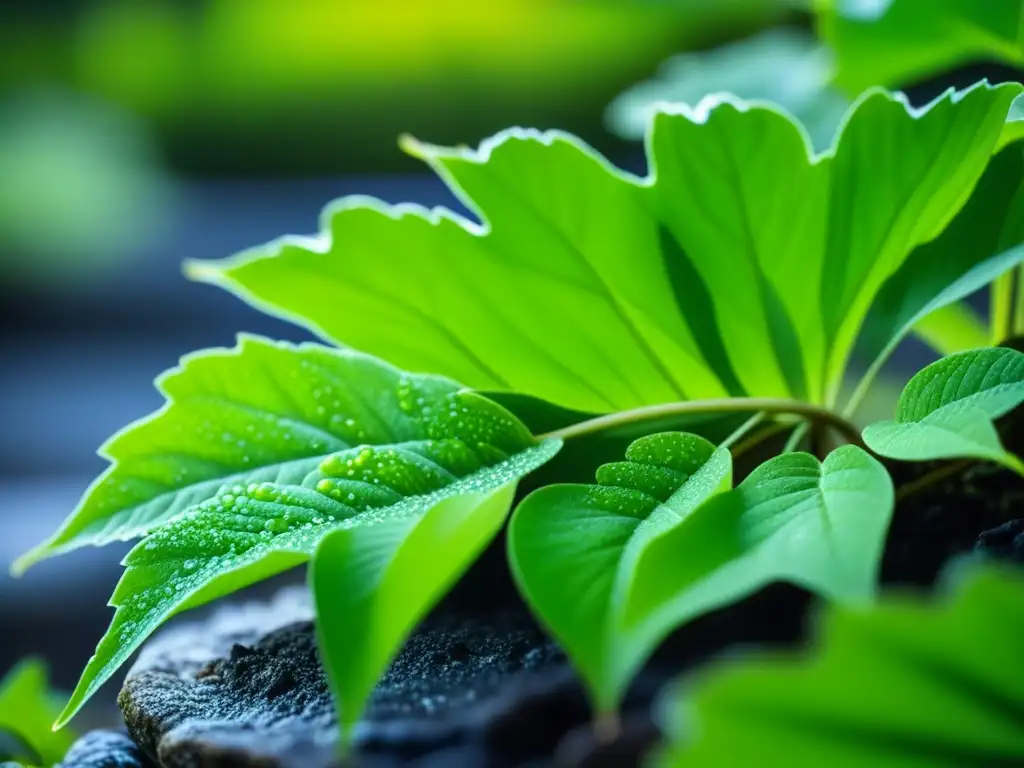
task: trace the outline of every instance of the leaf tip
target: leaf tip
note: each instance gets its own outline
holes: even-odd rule
[[[212,284],[220,281],[224,274],[223,270],[211,263],[206,261],[191,259],[186,259],[182,265],[182,271],[185,277],[192,281]]]
[[[29,569],[47,557],[45,553],[45,545],[40,545],[17,557],[10,565],[8,569],[9,575],[13,578],[19,578],[25,574]]]
[[[51,726],[51,732],[55,733],[58,732],[64,728],[77,711],[79,705],[75,705],[72,709],[74,703],[72,699]]]
[[[429,153],[426,145],[408,133],[402,133],[398,139],[398,145],[401,151],[411,157],[425,161],[429,159]]]

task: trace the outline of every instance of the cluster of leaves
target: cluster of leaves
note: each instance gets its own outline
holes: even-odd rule
[[[894,346],[921,320],[991,282],[1024,259],[1024,166],[1019,85],[980,84],[915,110],[901,96],[874,89],[855,102],[829,152],[814,153],[801,126],[771,107],[726,97],[659,113],[648,138],[649,176],[621,173],[572,136],[510,129],[471,151],[407,143],[480,218],[350,197],[328,208],[319,237],[286,237],[222,263],[189,265],[192,276],[224,286],[264,310],[302,324],[336,346],[283,344],[243,335],[235,348],[197,352],[159,380],[166,407],[115,435],[101,450],[111,463],[56,534],[17,562],[16,571],[62,551],[139,537],[112,598],[115,616],[58,723],[65,723],[162,621],[308,560],[322,652],[347,734],[372,688],[407,635],[505,525],[520,478],[535,470],[548,483],[518,503],[506,537],[512,571],[527,601],[568,652],[602,714],[613,711],[632,675],[669,631],[775,581],[790,581],[838,603],[870,602],[894,497],[891,480],[847,417]],[[893,423],[870,427],[863,439],[877,454],[914,459],[959,455],[993,459],[1020,472],[1021,462],[1001,448],[990,421],[1018,404],[1024,387],[1024,354],[988,348],[926,369],[907,386]],[[796,450],[809,424],[816,450],[832,426],[852,445],[806,453],[788,449],[733,486],[733,458],[752,443],[786,430]],[[849,401],[838,402],[855,344],[874,361]],[[581,466],[596,474],[597,485],[576,484]],[[598,449],[588,436],[619,436]],[[728,437],[707,439],[725,424]]]

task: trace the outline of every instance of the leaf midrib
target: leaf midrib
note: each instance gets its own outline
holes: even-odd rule
[[[620,300],[585,252],[569,239],[548,217],[546,213],[507,184],[497,180],[497,183],[505,194],[519,201],[522,206],[534,214],[534,218],[544,226],[569,252],[574,253],[591,274],[600,290],[600,295],[607,300],[610,306],[643,352],[652,366],[680,399],[686,399],[685,393],[660,358],[653,350],[637,326],[625,311]],[[636,184],[623,179],[622,182],[637,190],[642,189]],[[637,402],[644,402],[645,398],[640,397],[634,390],[634,396],[638,398]],[[632,390],[632,382],[626,381],[627,386]]]

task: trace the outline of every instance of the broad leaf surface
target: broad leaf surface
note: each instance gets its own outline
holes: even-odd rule
[[[401,399],[409,406],[396,408],[408,417],[402,440],[375,446],[365,445],[329,455],[295,484],[259,483],[228,485],[218,494],[154,531],[131,550],[124,560],[125,571],[110,600],[116,611],[111,626],[100,642],[59,722],[66,722],[160,624],[173,615],[307,561],[324,535],[333,530],[382,527],[379,534],[359,534],[366,537],[391,535],[427,513],[442,501],[467,494],[487,500],[487,492],[509,485],[548,459],[559,447],[558,441],[536,442],[522,424],[497,405],[473,393],[449,390],[438,402],[427,398],[436,381],[410,379],[401,384]],[[450,553],[451,558],[465,564],[474,552],[467,549]],[[421,573],[424,583],[436,582],[439,574]],[[378,393],[371,389],[363,394],[369,398]],[[419,607],[409,605],[413,617]]]
[[[310,576],[315,599],[321,654],[338,707],[342,736],[347,738],[375,684],[385,672],[396,651],[421,618],[442,597],[501,528],[511,505],[515,488],[511,482],[493,491],[463,495],[446,499],[418,517],[399,517],[376,525],[341,528],[328,534],[317,549]]]
[[[666,766],[757,765],[773,766],[826,765],[835,768],[857,768],[870,765],[886,768],[951,768],[970,765],[1016,765],[1024,763],[1024,688],[1019,683],[1024,670],[1020,650],[1024,642],[1024,582],[1018,572],[993,569],[975,572],[945,604],[933,605],[893,597],[867,610],[833,606],[826,615],[815,653],[805,660],[771,655],[733,663],[670,693],[665,720],[671,746],[655,764]]]
[[[235,348],[209,350],[185,357],[180,366],[158,379],[158,387],[169,400],[162,410],[124,429],[105,444],[100,451],[113,465],[94,482],[77,508],[52,538],[21,558],[14,568],[22,570],[41,558],[88,544],[99,544],[141,536],[180,515],[184,510],[213,496],[224,484],[269,482],[301,485],[327,455],[363,444],[384,445],[422,438],[424,430],[422,414],[448,408],[459,385],[439,377],[411,376],[371,357],[312,344],[294,346],[243,335]]]
[[[941,355],[952,354],[989,345],[990,333],[988,325],[981,315],[965,302],[956,301],[933,310],[929,309],[912,327],[915,336]],[[962,282],[958,280],[952,288],[959,289]],[[1024,247],[1019,252],[1019,256],[1024,256]],[[944,291],[942,295],[948,295],[949,291]]]
[[[616,98],[608,108],[606,120],[612,130],[625,138],[640,139],[646,134],[649,124],[662,101],[697,105],[705,96],[716,93],[731,93],[744,99],[769,101],[778,105],[798,119],[807,130],[816,149],[822,151],[830,148],[840,122],[851,101],[830,85],[832,66],[830,53],[808,34],[786,29],[772,29],[753,37],[705,51],[681,53],[665,61],[654,78],[633,86]]]
[[[994,60],[1017,66],[1024,66],[1024,5],[1018,0],[918,0],[819,0],[821,34],[836,52],[837,83],[853,95],[872,85],[902,87],[977,60]]]
[[[50,766],[61,761],[76,737],[69,731],[56,733],[50,728],[61,707],[49,687],[45,665],[37,659],[28,659],[19,663],[9,671],[0,683],[0,761],[13,760],[29,765]]]
[[[992,421],[1017,407],[1024,399],[1024,354],[1014,349],[1000,347],[975,350],[952,355],[929,365],[913,377],[900,396],[893,421],[878,422],[865,427],[864,441],[878,454],[896,459],[920,461],[958,457],[972,457],[993,460],[1021,471],[1021,463],[1003,448]]]
[[[859,342],[861,352],[868,359],[885,359],[909,332],[932,314],[979,290],[1024,260],[1024,144],[1014,143],[994,157],[965,206],[938,238],[917,248],[884,285],[874,303]],[[976,337],[976,327],[970,315],[950,314],[960,308],[945,313],[946,327],[929,326],[924,332],[933,334],[932,344],[946,354],[965,350],[956,346]]]
[[[781,455],[764,463],[733,490],[710,499],[678,525],[650,543],[638,563],[625,610],[616,627],[623,648],[652,647],[671,630],[703,614],[742,599],[773,582],[787,581],[839,602],[866,602],[875,595],[878,569],[894,504],[894,493],[890,477],[882,465],[858,447],[844,446],[832,452],[823,463],[805,452]],[[644,657],[628,656],[619,660],[627,669],[635,670]]]
[[[640,179],[618,171],[581,142],[562,133],[509,129],[474,149],[447,149],[409,142],[405,146],[428,162],[481,220],[471,221],[444,210],[388,205],[365,198],[345,198],[327,209],[319,237],[286,237],[224,262],[190,264],[192,276],[226,286],[267,311],[304,324],[330,339],[385,357],[406,368],[446,374],[476,389],[517,391],[578,411],[607,412],[662,402],[737,394],[804,397],[818,403],[833,397],[855,338],[879,290],[917,247],[936,239],[964,205],[1003,136],[1008,113],[1020,85],[979,86],[946,94],[923,109],[911,109],[901,97],[873,90],[851,107],[833,152],[812,156],[801,128],[773,108],[724,97],[657,114],[647,143],[650,175]]]
[[[683,519],[710,496],[731,487],[731,454],[692,434],[660,433],[635,441],[626,452],[626,461],[603,465],[597,472],[598,485],[551,485],[531,493],[517,508],[510,524],[508,542],[510,563],[519,586],[532,608],[564,646],[583,677],[599,710],[614,709],[628,682],[615,666],[615,656],[623,654],[613,626],[622,609],[639,559],[651,540]],[[650,647],[632,650],[644,654]]]

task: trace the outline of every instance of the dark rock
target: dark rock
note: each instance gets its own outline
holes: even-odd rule
[[[928,587],[933,586],[946,565],[954,558],[972,552],[980,535],[1009,521],[1024,503],[1024,485],[1017,476],[997,466],[988,464],[974,464],[961,470],[947,479],[898,503],[888,537],[882,567],[882,583]],[[892,466],[897,488],[908,473],[906,466]]]
[[[896,486],[899,500],[887,540],[882,569],[882,584],[932,587],[947,564],[957,557],[971,553],[979,540],[987,531],[998,530],[1018,515],[1024,504],[1024,484],[1016,474],[992,463],[943,461],[922,463],[910,462],[891,462],[887,464]],[[1024,452],[1024,409],[1019,409],[999,421],[998,427],[1004,446],[1018,455]],[[946,473],[941,479],[907,495],[907,491],[936,473]]]
[[[640,765],[653,747],[660,741],[661,735],[651,718],[647,715],[626,720],[609,735],[600,737],[591,723],[581,726],[568,733],[559,744],[555,759],[556,765],[576,768],[617,768]]]
[[[58,768],[153,768],[153,764],[126,733],[112,731],[94,731],[84,735],[74,743]]]
[[[305,590],[285,590],[271,603],[221,608],[208,622],[180,625],[158,635],[148,645],[128,675],[119,699],[131,734],[143,749],[166,768],[221,766],[315,766],[331,764],[336,745],[334,707],[318,659],[309,603]],[[504,713],[513,710],[509,699],[552,673],[573,682],[562,653],[548,641],[525,612],[512,612],[475,619],[431,618],[412,636],[374,692],[354,736],[361,764],[373,766],[387,759],[427,758],[441,750],[486,748],[488,728]],[[582,695],[576,690],[575,722],[587,715]]]
[[[222,607],[208,621],[169,628],[152,639],[127,677],[119,699],[130,731],[144,750],[166,768],[196,768],[242,766],[315,768],[333,764],[336,744],[334,707],[319,663],[306,590],[289,589],[269,603]],[[548,764],[569,732],[585,733],[592,714],[579,681],[560,650],[542,634],[526,611],[507,609],[469,619],[450,612],[436,612],[409,640],[375,690],[354,736],[358,767],[477,765],[493,768]],[[793,586],[775,585],[740,603],[702,617],[673,635],[629,690],[623,704],[624,722],[631,725],[616,741],[576,749],[579,765],[631,765],[656,736],[649,715],[651,703],[665,681],[734,645],[787,645],[799,638],[810,596]]]
[[[1009,521],[995,528],[982,532],[975,543],[975,551],[980,553],[987,557],[1020,564],[1024,564],[1024,518]]]

